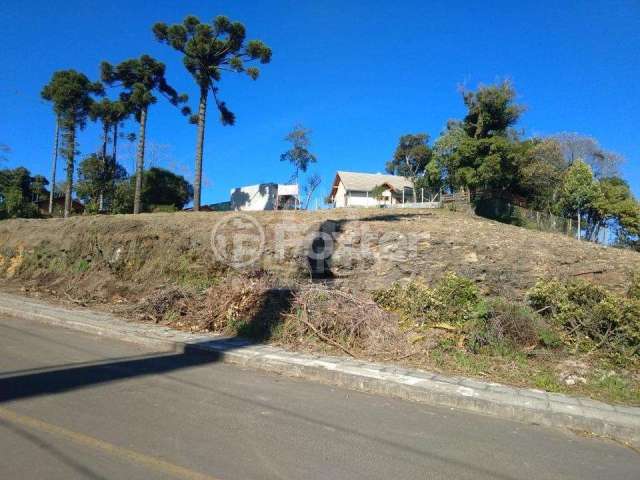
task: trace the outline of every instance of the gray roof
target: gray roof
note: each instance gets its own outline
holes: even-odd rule
[[[338,171],[337,174],[347,190],[358,191],[370,191],[377,186],[384,184],[388,184],[396,190],[401,190],[404,188],[412,188],[412,182],[406,178],[401,176],[382,174],[360,173],[352,172]]]

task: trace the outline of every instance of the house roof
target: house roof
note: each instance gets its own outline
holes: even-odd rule
[[[377,186],[385,184],[396,190],[401,190],[404,188],[412,188],[412,182],[404,177],[395,175],[363,173],[338,171],[334,183],[334,189],[337,188],[338,182],[341,180],[346,190],[359,191],[371,191]]]

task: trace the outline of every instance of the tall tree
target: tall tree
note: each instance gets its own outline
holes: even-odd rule
[[[54,72],[51,82],[44,87],[41,94],[44,99],[53,103],[55,113],[60,122],[61,129],[63,133],[64,145],[63,152],[67,158],[66,173],[65,200],[64,216],[68,217],[71,211],[72,203],[74,164],[76,149],[76,135],[77,129],[84,129],[93,102],[92,95],[104,95],[104,90],[102,84],[98,82],[91,82],[85,75],[74,70],[65,70]]]
[[[412,182],[413,192],[413,201],[417,203],[417,193],[416,184],[419,178],[423,176],[427,166],[431,160],[433,153],[428,144],[429,139],[429,135],[425,133],[420,133],[416,134],[407,134],[400,137],[399,142],[392,159],[386,165],[386,169],[388,173],[405,177]]]
[[[581,224],[582,217],[589,208],[593,208],[601,199],[602,193],[598,183],[593,177],[592,169],[583,160],[577,159],[568,169],[564,177],[561,192],[560,202],[567,214],[576,214],[578,221],[578,226],[577,237],[581,238],[582,225]]]
[[[571,132],[562,132],[551,137],[559,144],[568,164],[572,164],[575,160],[580,159],[590,166],[596,178],[601,178],[616,176],[620,165],[624,160],[622,156],[614,152],[603,149],[595,138]]]
[[[245,67],[246,62],[258,60],[263,64],[270,63],[272,50],[259,40],[246,41],[245,26],[239,22],[233,22],[225,16],[217,16],[211,24],[203,23],[195,16],[187,16],[181,24],[168,25],[164,23],[156,23],[152,30],[159,41],[165,43],[183,54],[183,63],[198,85],[200,96],[197,117],[192,119],[197,125],[194,189],[194,211],[199,211],[201,200],[202,166],[206,115],[208,95],[212,94],[221,115],[222,125],[233,125],[236,117],[218,97],[218,84],[223,72],[245,73],[254,80],[259,77],[259,69],[255,67]]]
[[[291,148],[280,155],[280,160],[291,163],[294,170],[289,182],[298,183],[300,174],[306,172],[310,164],[317,162],[317,157],[308,150],[311,144],[310,134],[311,136],[311,130],[306,128],[302,125],[295,125],[285,138],[286,141],[291,143]]]
[[[157,102],[155,91],[166,97],[172,105],[176,106],[187,101],[187,96],[178,94],[174,88],[170,86],[165,77],[166,66],[149,55],[143,55],[139,58],[127,60],[115,66],[103,61],[101,66],[102,80],[112,86],[117,85],[123,87],[124,91],[121,95],[121,100],[129,106],[139,124],[138,146],[136,157],[135,192],[133,214],[140,213],[141,207],[142,181],[143,177],[147,119],[149,106]],[[186,115],[191,112],[186,106],[182,108],[182,113]]]
[[[55,115],[56,119],[55,124],[54,145],[52,157],[51,174],[51,190],[49,195],[49,199],[48,212],[51,216],[53,212],[54,188],[56,181],[57,165],[57,161],[59,152],[60,130],[60,116],[56,113]],[[44,99],[44,91],[40,94]],[[55,110],[55,104],[54,106],[54,112]]]
[[[57,162],[59,151],[60,129],[60,119],[56,114],[56,120],[54,142],[54,147],[52,156],[51,175],[51,183],[52,187],[49,196],[49,201],[48,210],[49,216],[53,214],[54,187],[55,186],[57,169]]]
[[[105,98],[99,102],[95,102],[92,106],[90,117],[93,121],[100,121],[102,128],[102,146],[99,156],[101,160],[104,181],[103,184],[105,191],[99,192],[98,211],[104,211],[104,198],[106,189],[114,184],[117,166],[116,153],[115,149],[117,140],[118,130],[118,125],[130,115],[130,106],[122,100],[112,100]],[[113,150],[111,156],[108,155],[108,146],[111,133],[113,136]]]
[[[476,92],[470,91],[462,91],[463,99],[468,111],[463,121],[464,128],[468,136],[477,139],[485,138],[495,135],[504,135],[507,129],[515,124],[524,110],[523,106],[515,104],[516,91],[508,80],[501,83],[496,85],[480,86]]]
[[[523,142],[523,154],[518,157],[518,178],[515,192],[525,197],[531,206],[535,209],[549,212],[553,210],[556,204],[563,176],[567,166],[560,145],[554,139],[534,139]]]
[[[624,242],[625,237],[637,237],[640,233],[640,203],[635,199],[627,182],[620,177],[607,177],[599,180],[599,185],[602,195],[593,204],[587,213],[590,226],[590,235],[591,239],[597,239],[601,227],[608,225],[617,230],[618,241]]]
[[[463,100],[467,108],[467,113],[462,121],[452,121],[447,125],[447,129],[436,143],[436,159],[448,177],[447,182],[451,188],[470,189],[485,188],[499,190],[512,188],[518,177],[517,166],[517,159],[522,154],[517,133],[512,128],[525,108],[515,103],[516,93],[512,85],[508,81],[495,85],[481,86],[474,92],[462,91]]]

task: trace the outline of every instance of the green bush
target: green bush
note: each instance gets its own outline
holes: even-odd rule
[[[399,313],[407,324],[419,326],[429,326],[435,323],[449,323],[453,325],[462,325],[476,316],[482,308],[482,299],[476,286],[473,281],[459,276],[454,273],[447,273],[434,289],[419,281],[413,281],[403,285],[396,283],[389,289],[374,291],[373,296],[374,300],[385,309]]]
[[[631,356],[637,358],[640,352],[640,300],[612,293],[599,286],[583,281],[562,282],[557,280],[539,281],[528,293],[528,299],[531,306],[564,330],[566,338],[579,349],[590,351],[597,350],[605,351],[618,360],[625,361]]]
[[[483,315],[478,315],[470,330],[468,337],[468,345],[471,350],[477,352],[486,346],[498,351],[511,350],[517,350],[523,347],[535,347],[539,345],[551,348],[559,347],[561,343],[559,337],[552,328],[548,326],[544,320],[527,306],[499,299],[494,299],[486,303],[486,310]]]

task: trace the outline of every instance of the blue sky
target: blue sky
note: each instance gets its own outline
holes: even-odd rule
[[[155,21],[178,22],[188,13],[208,20],[221,13],[246,24],[249,38],[260,38],[273,48],[273,59],[255,83],[245,76],[227,76],[220,85],[222,97],[237,115],[237,126],[223,128],[213,110],[209,114],[205,145],[203,203],[226,200],[232,187],[268,181],[287,181],[291,169],[278,158],[288,145],[282,139],[296,122],[313,129],[313,149],[320,162],[311,169],[324,177],[320,194],[327,193],[335,170],[382,171],[401,133],[426,132],[437,138],[449,118],[461,118],[465,111],[457,88],[511,78],[527,110],[519,125],[528,136],[573,131],[595,136],[605,148],[622,153],[627,159],[622,172],[640,196],[640,136],[638,130],[640,59],[640,2],[635,0],[571,1],[487,1],[483,2],[344,0],[223,1],[161,0],[148,1],[36,0],[29,1],[3,0],[0,23],[4,44],[0,52],[0,142],[11,146],[9,165],[25,165],[34,172],[49,175],[54,125],[51,106],[40,99],[39,92],[55,70],[75,68],[96,79],[100,61],[118,62],[147,52],[166,63],[169,81],[195,103],[197,91],[177,52],[155,41],[150,29]],[[147,163],[171,168],[192,179],[196,131],[175,109],[162,100],[151,108],[148,123],[149,152]],[[90,124],[79,138],[82,155],[98,149],[100,131]],[[121,160],[130,171],[133,166],[133,146],[122,145]]]

